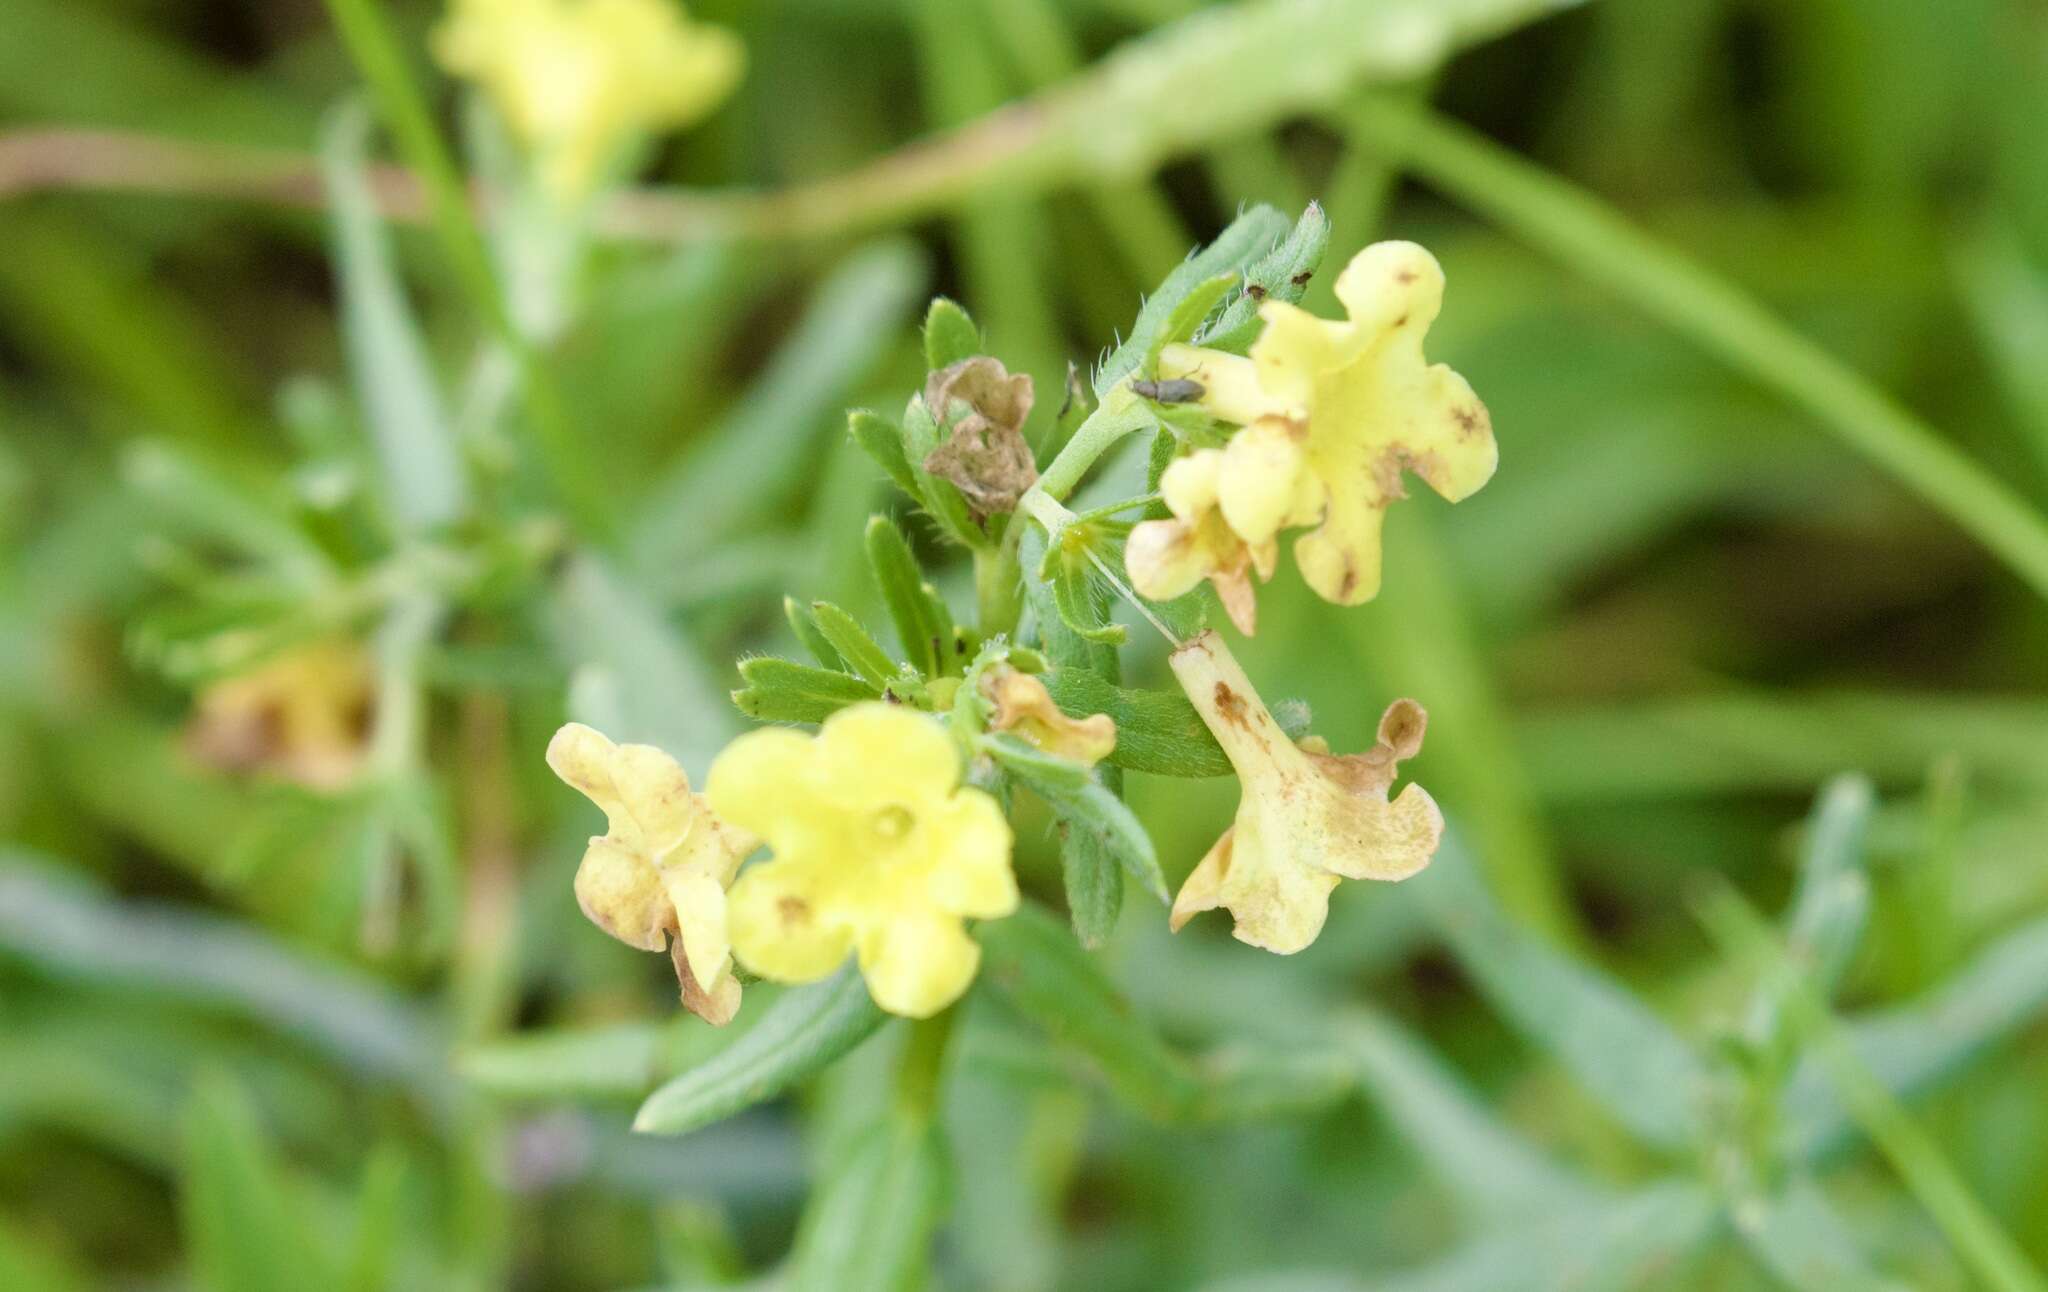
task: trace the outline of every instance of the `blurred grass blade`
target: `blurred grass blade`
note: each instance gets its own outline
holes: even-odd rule
[[[910,1292],[924,1286],[929,1242],[946,1198],[944,1157],[934,1128],[924,1119],[898,1110],[866,1129],[841,1162],[818,1185],[798,1231],[787,1286],[790,1292]]]
[[[693,557],[704,559],[730,534],[770,513],[812,473],[823,445],[822,430],[837,425],[851,389],[868,376],[892,342],[928,272],[924,258],[912,243],[885,240],[854,254],[817,288],[804,316],[745,395],[646,490],[629,534],[630,562],[658,585],[673,586],[690,578]]]
[[[1588,194],[1463,127],[1391,99],[1354,113],[1362,140],[1398,155],[1411,171],[1679,331],[1739,370],[1807,410],[1839,438],[1982,544],[2037,593],[2048,597],[2048,520],[1986,470],[1858,373],[1780,321],[1739,289],[1641,232]]]
[[[2048,1286],[2025,1253],[1977,1198],[1934,1140],[1858,1056],[1851,1040],[1778,942],[1770,926],[1725,884],[1702,906],[1702,919],[1724,950],[1761,962],[1766,972],[1783,981],[1787,1017],[1863,1131],[1942,1230],[1959,1257],[1994,1292],[2044,1292]]]
[[[1855,1018],[1842,1025],[1846,1041],[1861,1065],[1894,1095],[1908,1096],[1957,1071],[1994,1044],[2039,1020],[2048,1008],[2048,919],[2038,919],[2004,936],[1918,1001]],[[1814,1156],[1840,1144],[1852,1127],[1843,1103],[1817,1057],[1809,1056],[1793,1073],[1781,1102],[1788,1148],[1799,1156]]]
[[[549,618],[559,657],[571,676],[573,714],[618,740],[653,743],[677,758],[693,777],[699,777],[736,727],[725,686],[715,678],[698,648],[641,593],[595,556],[571,558],[558,578]]]
[[[1739,1199],[1734,1208],[1734,1229],[1755,1256],[1791,1292],[1905,1292],[1904,1285],[1879,1277],[1846,1224],[1812,1178],[1800,1176],[1787,1183],[1776,1197]]]
[[[466,1081],[496,1097],[512,1099],[627,1099],[643,1097],[661,1077],[670,1045],[663,1026],[650,1023],[631,1023],[599,1028],[521,1033],[471,1046],[456,1055],[455,1069]]]
[[[404,1149],[395,1141],[386,1139],[373,1148],[363,1169],[362,1180],[355,1199],[355,1225],[342,1278],[335,1284],[340,1292],[388,1292],[393,1286],[399,1260],[409,1163]]]
[[[983,923],[975,930],[985,955],[982,977],[1055,1042],[1089,1059],[1113,1092],[1130,1105],[1162,1121],[1180,1120],[1199,1108],[1203,1091],[1193,1071],[1141,1020],[1062,924],[1029,902],[1010,918]]]
[[[333,210],[333,246],[344,334],[359,404],[384,481],[384,489],[400,526],[410,532],[453,521],[466,507],[464,468],[451,431],[442,395],[396,269],[371,196],[365,172],[371,120],[366,106],[350,103],[336,110],[324,134],[323,169]]]
[[[1434,863],[1406,886],[1483,993],[1518,1031],[1565,1066],[1620,1122],[1650,1144],[1669,1149],[1689,1148],[1704,1133],[1703,1106],[1709,1077],[1694,1050],[1624,986],[1597,969],[1572,960],[1507,919],[1479,879],[1456,833],[1448,833]]]
[[[1822,994],[1830,994],[1848,967],[1868,919],[1870,898],[1864,846],[1876,798],[1871,784],[1860,776],[1843,776],[1826,786],[1809,821],[1798,884],[1793,897],[1788,934],[1793,953],[1807,966],[1809,980]]]
[[[434,1107],[443,1107],[452,1093],[428,1023],[381,985],[339,969],[314,964],[234,919],[158,904],[114,902],[29,853],[0,849],[0,955],[25,960],[41,972],[73,980],[142,991],[172,999],[223,1007],[309,1043],[344,1068],[404,1083]]]
[[[634,1129],[645,1133],[681,1135],[774,1097],[835,1061],[873,1034],[887,1018],[872,1002],[858,969],[850,963],[828,981],[790,990],[739,1040],[693,1069],[667,1082],[644,1102],[635,1118]]]
[[[1546,1157],[1484,1107],[1422,1042],[1379,1013],[1359,1010],[1338,1019],[1337,1037],[1356,1065],[1361,1084],[1428,1171],[1435,1175],[1478,1220],[1497,1220],[1571,1210],[1592,1200],[1588,1184]]]
[[[248,1096],[223,1077],[202,1083],[184,1115],[185,1166],[181,1176],[181,1210],[187,1244],[201,1285],[209,1292],[322,1292],[335,1286],[330,1253],[309,1225],[300,1194],[267,1144]]]

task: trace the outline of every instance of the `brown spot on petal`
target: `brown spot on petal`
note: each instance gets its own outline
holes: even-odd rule
[[[777,900],[777,910],[785,926],[809,922],[810,908],[807,902],[795,896],[784,896]]]
[[[1395,277],[1397,282],[1404,285],[1411,284],[1417,281],[1418,275],[1412,267],[1404,267],[1396,273]]]

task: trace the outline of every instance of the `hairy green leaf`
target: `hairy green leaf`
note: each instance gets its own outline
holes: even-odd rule
[[[758,721],[820,723],[845,706],[880,697],[881,689],[859,676],[813,667],[767,655],[740,662],[739,671],[746,685],[732,693],[733,702],[742,712]]]

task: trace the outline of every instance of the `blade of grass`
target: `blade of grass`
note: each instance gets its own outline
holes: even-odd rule
[[[379,113],[424,189],[431,221],[460,285],[486,324],[516,361],[527,412],[566,507],[586,533],[604,537],[612,528],[600,483],[590,472],[553,377],[511,313],[495,275],[461,175],[440,134],[405,54],[376,0],[324,0],[355,65],[366,80]]]
[[[2048,597],[2048,521],[1995,478],[1868,380],[1778,319],[1741,290],[1650,237],[1590,195],[1469,130],[1414,106],[1384,99],[1362,105],[1352,119],[1355,139],[1400,158],[1411,172],[1617,294],[1813,415],[1835,435],[1980,542],[2035,591]]]
[[[2048,1292],[2048,1286],[2020,1248],[1976,1198],[1942,1150],[1862,1060],[1843,1029],[1767,924],[1731,887],[1719,887],[1699,907],[1703,924],[1725,951],[1759,963],[1783,982],[1783,1000],[1787,1020],[1808,1045],[1854,1118],[1948,1238],[1958,1255],[1995,1292]]]

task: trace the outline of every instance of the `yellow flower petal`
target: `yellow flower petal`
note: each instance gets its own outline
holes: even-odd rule
[[[863,935],[860,947],[860,966],[875,1002],[888,1012],[911,1018],[927,1018],[956,1001],[971,982],[980,962],[980,947],[953,919],[911,916],[874,926]]]
[[[1234,825],[1189,876],[1175,902],[1171,924],[1176,930],[1197,912],[1222,907],[1231,910],[1238,939],[1285,955],[1311,944],[1326,920],[1329,895],[1340,878],[1396,880],[1422,870],[1434,853],[1442,832],[1442,817],[1426,791],[1411,783],[1391,804],[1386,796],[1401,759],[1419,750],[1425,719],[1420,707],[1407,700],[1390,706],[1381,722],[1379,744],[1365,754],[1339,758],[1324,753],[1320,742],[1301,748],[1288,740],[1219,636],[1208,631],[1175,650],[1168,663],[1238,773],[1242,789]]]
[[[728,893],[727,918],[732,950],[741,963],[760,977],[787,983],[814,982],[831,974],[853,948],[853,932],[834,909],[822,909],[814,896],[817,877],[812,868],[795,861],[769,861],[744,871]]]
[[[1186,548],[1206,523],[1209,488],[1225,525],[1249,545],[1262,576],[1269,567],[1266,544],[1284,527],[1315,526],[1294,548],[1305,579],[1320,596],[1339,604],[1359,604],[1380,588],[1382,512],[1405,494],[1402,473],[1411,470],[1453,503],[1485,484],[1497,467],[1497,449],[1486,409],[1460,375],[1423,357],[1423,337],[1442,306],[1442,269],[1426,250],[1409,242],[1385,242],[1363,249],[1340,274],[1336,289],[1349,317],[1326,322],[1289,303],[1269,302],[1260,309],[1265,325],[1247,360],[1184,346],[1168,346],[1161,356],[1161,375],[1186,376],[1204,384],[1203,407],[1218,418],[1244,426],[1222,451],[1201,450],[1170,466],[1161,487],[1187,462],[1189,475],[1166,499],[1177,517],[1190,525],[1173,552],[1176,574],[1194,558]],[[1154,567],[1165,566],[1166,535],[1151,535],[1140,556]]]
[[[798,787],[809,780],[812,739],[799,732],[783,728],[765,728],[742,735],[726,747],[715,759],[706,778],[705,797],[718,816],[756,835],[768,837],[770,828],[788,821],[785,811]]]
[[[1029,674],[1005,667],[985,672],[980,683],[981,692],[995,707],[989,726],[992,731],[1009,732],[1044,751],[1091,766],[1108,756],[1116,745],[1116,723],[1105,713],[1076,719],[1059,710],[1042,681]]]
[[[716,875],[670,867],[664,869],[663,886],[676,914],[679,940],[697,983],[714,985],[729,967],[730,949],[726,914],[728,901],[725,886]]]
[[[1009,860],[1014,836],[998,802],[979,790],[962,790],[946,804],[935,809],[927,828],[944,841],[949,855],[934,870],[929,894],[937,908],[951,915],[975,918],[996,918],[1015,913],[1020,895]]]
[[[675,913],[657,870],[640,855],[608,838],[593,838],[578,869],[573,885],[577,899],[586,916],[607,934],[640,950],[659,951],[666,947],[668,934],[675,926]]]
[[[949,793],[961,780],[960,755],[950,735],[927,715],[885,703],[867,703],[840,709],[822,724],[815,746],[817,784],[835,797],[843,796],[861,804],[914,803]]]

